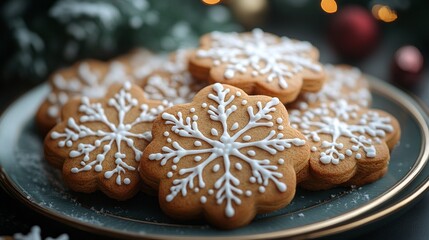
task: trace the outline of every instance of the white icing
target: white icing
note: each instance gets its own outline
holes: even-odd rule
[[[200,201],[203,205],[204,204],[207,202],[207,198],[204,196],[203,195],[200,199]]]
[[[216,62],[223,63],[227,65],[223,76],[227,79],[233,78],[238,74],[242,74],[250,72],[253,77],[259,76],[263,76],[264,81],[277,83],[280,88],[285,89],[288,87],[288,80],[305,70],[309,70],[315,72],[319,72],[322,70],[321,65],[317,64],[312,58],[311,53],[314,48],[310,43],[291,40],[284,37],[280,39],[271,35],[267,35],[261,29],[255,29],[250,33],[246,34],[213,32],[210,34],[211,44],[208,49],[199,49],[196,56],[203,59],[209,58]]]
[[[285,161],[283,160],[285,159],[281,158],[278,160],[278,164],[281,165],[283,165]]]
[[[133,75],[138,79],[143,79],[147,77],[151,74],[156,70],[160,69],[167,61],[167,60],[166,56],[162,55],[156,55],[144,49],[138,49],[137,51],[133,52],[129,60],[130,66],[131,66],[133,71]]]
[[[166,200],[170,202],[180,193],[184,198],[189,190],[198,187],[202,189],[206,187],[204,169],[209,165],[213,166],[211,171],[216,173],[221,172],[222,174],[214,183],[213,189],[208,190],[209,195],[215,194],[217,204],[225,203],[225,215],[231,218],[235,213],[234,204],[241,205],[240,197],[245,193],[240,187],[240,181],[231,169],[234,165],[237,170],[244,169],[242,164],[247,164],[250,169],[250,182],[259,185],[259,191],[265,191],[265,187],[271,182],[282,192],[286,191],[287,187],[285,183],[280,180],[283,176],[278,170],[277,166],[271,163],[270,159],[257,159],[251,157],[256,155],[256,151],[264,151],[272,155],[276,154],[294,146],[304,146],[305,140],[297,138],[289,139],[274,130],[274,120],[271,114],[276,111],[276,106],[281,104],[276,97],[265,103],[259,102],[254,106],[248,106],[247,111],[249,119],[247,124],[238,129],[238,123],[235,133],[230,135],[230,117],[241,118],[240,113],[236,113],[237,107],[232,103],[237,96],[230,93],[230,89],[220,84],[214,84],[212,93],[207,96],[214,104],[209,106],[208,113],[211,121],[216,122],[221,128],[216,139],[207,136],[199,130],[198,122],[189,117],[185,117],[182,112],[178,112],[176,116],[166,112],[161,115],[166,124],[171,126],[171,134],[175,134],[183,138],[188,138],[203,142],[205,147],[193,149],[187,149],[182,146],[180,141],[174,141],[170,146],[162,146],[162,153],[153,153],[148,156],[150,160],[159,161],[161,165],[166,165],[170,161],[177,163],[187,156],[205,156],[197,165],[180,169],[175,175],[172,186]],[[266,134],[261,140],[254,139],[245,133],[256,128],[266,129]],[[244,142],[237,141],[244,136],[249,140]],[[240,161],[233,164],[230,157]],[[213,131],[210,131],[209,136],[213,136]]]
[[[362,81],[365,81],[360,70],[356,68],[350,68],[336,67],[332,65],[325,65],[324,68],[327,75],[327,80],[320,91],[316,93],[304,93],[302,101],[298,103],[300,109],[307,109],[308,107],[307,103],[317,103],[315,102],[323,103],[335,101],[341,99],[358,104],[363,107],[368,107],[371,99],[371,95],[364,82],[362,85]]]
[[[94,98],[99,98],[104,96],[108,88],[114,83],[130,81],[132,80],[126,71],[123,65],[117,62],[113,62],[109,64],[107,73],[103,75],[95,69],[92,69],[87,61],[78,65],[76,76],[66,79],[63,75],[59,74],[54,75],[52,83],[53,91],[47,99],[50,105],[47,112],[48,116],[52,118],[56,118],[59,123],[60,119],[60,112],[62,108],[72,97],[83,96]]]
[[[41,230],[39,226],[36,225],[32,227],[29,233],[25,235],[21,233],[18,233],[14,234],[12,239],[17,240],[41,240],[43,239],[41,235]],[[66,234],[62,234],[56,238],[48,237],[47,236],[46,240],[69,240],[69,236]],[[7,238],[0,237],[1,240],[5,239]]]
[[[238,170],[242,170],[242,165],[240,163],[236,163],[235,166],[236,169]]]
[[[167,74],[159,74],[151,75],[146,82],[143,87],[145,95],[148,99],[159,100],[166,100],[174,104],[181,104],[190,102],[196,94],[204,85],[196,81],[187,70],[188,56],[188,51],[184,50],[178,50],[176,52],[174,60],[166,61],[158,67],[160,71]]]
[[[298,129],[310,140],[316,143],[323,141],[320,145],[313,146],[311,149],[313,151],[315,146],[317,146],[320,153],[320,161],[325,164],[337,164],[346,156],[352,156],[353,152],[363,149],[366,157],[372,158],[376,156],[376,150],[372,139],[385,136],[386,132],[392,132],[393,128],[389,117],[383,117],[374,111],[366,111],[363,115],[359,106],[351,104],[343,100],[324,105],[316,108],[311,108],[302,112],[295,110],[290,112],[290,121],[294,127]],[[340,137],[347,138],[349,143],[353,144],[350,149],[344,149],[344,144],[339,141]],[[359,159],[362,155],[358,153],[354,156]],[[348,122],[357,122],[355,124]],[[324,140],[322,141],[322,135]]]
[[[135,132],[134,127],[143,123],[151,123],[163,109],[165,107],[151,108],[145,104],[139,105],[137,99],[133,97],[129,91],[131,87],[130,83],[126,82],[122,88],[111,98],[107,102],[106,107],[100,102],[91,103],[87,97],[82,97],[78,111],[83,114],[77,119],[70,117],[67,121],[67,125],[63,132],[54,131],[51,135],[52,139],[58,140],[58,147],[63,148],[70,148],[69,155],[70,158],[82,158],[81,164],[82,168],[74,167],[71,170],[72,173],[78,173],[84,171],[89,171],[94,167],[95,172],[101,172],[105,166],[103,164],[112,148],[116,149],[113,160],[107,158],[107,161],[114,161],[116,166],[112,169],[107,170],[104,174],[105,178],[109,179],[116,173],[116,183],[120,186],[122,182],[129,185],[130,179],[126,178],[122,180],[121,174],[127,171],[134,171],[137,169],[128,163],[132,158],[126,156],[121,147],[123,141],[134,153],[134,160],[138,162],[142,155],[142,149],[138,149],[135,144],[135,141],[151,141],[152,136],[150,130],[143,132]],[[125,122],[126,117],[131,110],[138,108],[141,114],[131,122]],[[105,113],[106,109],[111,109],[117,112],[118,123],[116,125]],[[95,129],[93,123],[99,123],[100,129]],[[95,157],[90,155],[99,152]],[[79,141],[79,144],[72,146]]]

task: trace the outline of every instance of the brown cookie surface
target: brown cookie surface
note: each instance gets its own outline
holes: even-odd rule
[[[112,85],[105,97],[98,99],[91,99],[84,97],[72,100],[64,108],[62,114],[63,121],[55,126],[46,137],[44,144],[45,156],[48,162],[62,169],[63,178],[67,185],[74,191],[88,193],[100,190],[110,197],[119,200],[124,200],[133,196],[141,187],[139,174],[137,169],[144,150],[152,137],[151,133],[152,123],[159,113],[163,111],[165,107],[161,102],[146,100],[143,91],[137,86],[125,81],[125,83]]]
[[[171,54],[170,59],[163,64],[159,69],[148,75],[141,85],[148,99],[159,100],[165,100],[173,104],[179,104],[191,102],[197,92],[207,85],[196,80],[192,77],[188,70],[189,56],[191,52],[190,50],[181,49]]]
[[[52,74],[49,80],[51,91],[46,99],[40,107],[36,115],[36,121],[40,131],[44,134],[48,132],[56,124],[61,121],[60,115],[63,106],[75,97],[85,96],[93,98],[99,98],[104,96],[110,86],[115,83],[119,83],[132,80],[129,70],[126,66],[118,62],[103,62],[95,60],[85,60],[75,64],[71,67],[62,69]]]
[[[362,107],[369,107],[371,100],[371,94],[369,90],[369,86],[368,81],[358,68],[346,65],[332,65],[328,64],[324,66],[326,76],[325,83],[320,91],[316,93],[305,92],[307,93],[301,93],[297,100],[292,103],[288,104],[288,108],[305,108],[309,107],[311,108],[320,106],[322,104],[338,101],[340,99],[346,100],[347,102],[356,104]]]
[[[306,176],[300,186],[312,190],[321,190],[343,185],[363,185],[376,180],[383,176],[386,171],[390,158],[390,151],[399,140],[400,134],[400,128],[396,119],[385,111],[365,108],[343,100],[334,102],[324,103],[317,107],[303,108],[299,110],[291,110],[290,115],[291,126],[301,131],[306,137],[311,147],[311,156],[309,162],[309,169],[302,174]]]
[[[301,91],[309,91],[314,92],[320,90],[324,81],[324,73],[322,65],[318,61],[319,54],[317,49],[309,43],[276,36],[272,34],[266,33],[259,29],[255,29],[251,32],[245,33],[229,33],[213,32],[202,37],[200,42],[200,46],[191,58],[189,68],[191,73],[195,78],[212,83],[224,83],[239,87],[249,94],[262,94],[277,97],[284,103],[294,101]]]
[[[143,82],[147,79],[148,76],[155,72],[159,70],[168,62],[168,58],[166,55],[158,54],[152,52],[146,49],[142,48],[132,49],[129,53],[119,56],[114,60],[120,62],[125,65],[129,68],[132,74],[135,79],[135,83],[141,86]]]
[[[310,152],[302,134],[290,127],[287,111],[278,99],[265,96],[248,96],[243,90],[230,86],[217,83],[209,86],[200,91],[191,103],[174,106],[168,109],[155,120],[153,128],[154,139],[145,150],[140,166],[140,175],[146,183],[159,191],[159,201],[163,211],[174,218],[187,219],[205,218],[212,224],[221,228],[236,228],[249,223],[256,214],[275,210],[287,205],[294,196],[296,183],[295,171],[302,168],[302,163],[307,164]]]

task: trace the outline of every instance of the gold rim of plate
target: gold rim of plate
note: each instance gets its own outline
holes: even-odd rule
[[[365,76],[369,79],[371,91],[376,92],[394,102],[408,111],[419,125],[422,136],[422,144],[419,156],[415,163],[406,176],[385,192],[367,204],[356,209],[327,220],[289,229],[282,230],[268,233],[232,236],[227,237],[229,239],[256,239],[279,238],[289,237],[292,238],[314,238],[323,237],[344,232],[370,223],[379,220],[392,214],[411,203],[425,192],[429,187],[429,177],[425,179],[421,185],[413,192],[404,198],[388,207],[380,210],[368,216],[360,218],[358,217],[381,205],[386,201],[391,199],[405,188],[415,179],[425,166],[429,157],[429,129],[423,114],[414,104],[412,98],[394,87],[371,76]],[[23,203],[36,211],[51,218],[80,229],[98,234],[118,237],[160,239],[216,239],[225,238],[226,236],[213,237],[185,235],[187,236],[175,236],[159,234],[145,234],[129,232],[124,232],[82,222],[70,217],[59,214],[26,198],[25,193],[21,192],[11,179],[9,178],[4,169],[0,165],[0,181],[5,190],[14,197],[18,199]],[[417,105],[428,110],[417,98]]]

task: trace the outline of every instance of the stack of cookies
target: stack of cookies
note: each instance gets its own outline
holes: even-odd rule
[[[229,33],[213,32],[203,36],[197,49],[179,50],[167,56],[160,56],[144,50],[137,50],[107,62],[87,60],[53,74],[49,81],[52,91],[40,108],[36,119],[41,132],[45,133],[45,156],[48,162],[62,170],[65,183],[74,191],[88,193],[99,190],[116,200],[127,200],[140,191],[158,195],[161,209],[171,217],[184,220],[204,218],[218,228],[231,229],[246,225],[258,214],[276,210],[287,206],[293,199],[297,186],[310,190],[319,191],[341,186],[362,185],[376,181],[388,171],[390,152],[400,139],[400,128],[397,120],[386,112],[370,108],[371,96],[365,76],[356,68],[344,65],[334,66],[320,64],[318,50],[310,43],[278,36],[256,29],[246,33]]]

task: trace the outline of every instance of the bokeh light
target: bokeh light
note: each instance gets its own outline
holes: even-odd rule
[[[395,21],[398,17],[396,11],[392,9],[389,6],[377,4],[372,7],[372,13],[375,18],[384,22],[388,22],[387,23]]]
[[[335,13],[337,10],[337,4],[335,0],[322,0],[320,4],[323,11],[325,11],[327,13]]]
[[[221,0],[202,0],[202,2],[206,4],[211,5],[217,4],[221,2]]]

